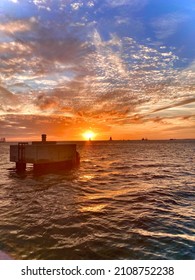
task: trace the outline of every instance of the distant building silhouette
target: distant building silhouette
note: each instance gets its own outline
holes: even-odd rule
[[[4,137],[2,138],[0,138],[0,143],[2,143],[6,142],[6,138]]]

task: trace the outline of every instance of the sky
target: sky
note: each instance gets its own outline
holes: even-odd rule
[[[195,0],[76,0],[0,0],[0,136],[12,141],[19,140],[38,140],[42,133],[47,133],[47,140],[82,140],[87,131],[91,131],[93,140],[120,139],[127,139],[131,140],[144,138],[153,139],[188,138],[195,138],[195,4]]]

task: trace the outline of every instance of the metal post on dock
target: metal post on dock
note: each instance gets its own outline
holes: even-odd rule
[[[46,134],[42,134],[42,142],[45,143],[46,141],[47,135]]]

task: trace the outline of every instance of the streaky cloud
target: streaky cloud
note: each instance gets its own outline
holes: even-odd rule
[[[173,108],[185,105],[192,103],[193,103],[195,102],[195,98],[188,98],[190,99],[185,99],[179,102],[171,104],[172,105],[165,106],[154,110],[153,112],[157,112],[169,109],[173,109]]]

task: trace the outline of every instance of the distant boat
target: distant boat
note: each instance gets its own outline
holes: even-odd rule
[[[112,141],[112,137],[111,136],[109,140]]]
[[[142,138],[142,141],[147,141],[149,139],[145,138]]]
[[[0,143],[5,143],[6,142],[6,138],[4,137],[2,138],[0,138]]]

